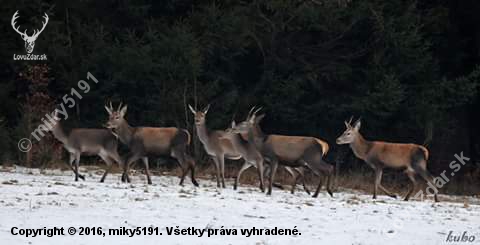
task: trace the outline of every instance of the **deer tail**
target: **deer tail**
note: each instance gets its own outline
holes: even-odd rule
[[[327,142],[326,144],[326,142],[316,138],[315,139],[317,142],[322,148],[322,155],[323,157],[326,156],[329,150],[329,146]]]
[[[191,141],[191,135],[189,131],[185,129],[182,130],[186,133],[187,137],[187,145],[190,145]]]
[[[424,152],[425,160],[428,160],[429,158],[429,153],[428,149],[424,146],[419,146],[422,151]]]

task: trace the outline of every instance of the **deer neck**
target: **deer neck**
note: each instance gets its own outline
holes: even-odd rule
[[[237,152],[241,152],[239,153],[245,152],[246,148],[246,145],[248,142],[244,140],[240,134],[234,134],[229,138],[232,143],[232,144]]]
[[[366,158],[372,146],[372,142],[365,140],[361,134],[359,132],[358,135],[350,145],[351,148],[355,155],[359,158],[363,160]]]
[[[248,141],[253,142],[255,142],[256,138],[256,133],[254,132],[254,128],[252,127],[250,127],[247,134]]]
[[[248,129],[248,141],[253,143],[257,148],[259,148],[261,147],[264,140],[264,135],[262,131],[258,125],[254,125]]]
[[[206,123],[204,122],[200,124],[196,124],[196,128],[198,136],[200,140],[203,144],[208,144],[208,131],[206,127]]]
[[[56,121],[52,128],[52,133],[54,137],[65,145],[68,143],[68,139],[67,135],[64,130],[60,122],[61,121]]]
[[[120,141],[124,144],[128,146],[131,144],[134,132],[134,128],[131,127],[125,119],[123,119],[123,121],[116,129],[117,134]]]

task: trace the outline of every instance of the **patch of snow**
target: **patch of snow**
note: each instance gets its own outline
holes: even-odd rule
[[[343,192],[334,194],[333,198],[322,191],[318,198],[312,198],[299,189],[293,196],[286,190],[275,189],[272,196],[267,196],[254,186],[240,186],[236,192],[229,181],[227,189],[218,189],[215,182],[199,179],[201,187],[195,188],[188,179],[183,187],[178,185],[179,179],[174,176],[152,176],[153,185],[148,185],[138,176],[132,176],[132,184],[121,183],[119,174],[109,175],[104,183],[98,183],[101,171],[81,170],[88,173],[85,181],[75,182],[71,171],[50,170],[46,171],[16,167],[13,171],[0,171],[0,241],[4,244],[130,244],[138,242],[145,244],[342,244],[446,244],[445,240],[450,231],[459,234],[465,231],[470,235],[476,235],[476,242],[480,241],[480,205],[448,202],[434,203],[430,200],[405,202],[382,196],[373,201],[370,195]],[[100,227],[107,232],[109,228],[158,227],[163,236],[92,236],[69,235],[49,237],[43,236],[33,237],[15,236],[11,234],[11,227],[28,228],[55,227],[61,227],[96,227]],[[165,227],[176,227],[185,228],[271,228],[298,229],[301,235],[293,236],[228,236],[168,236]]]

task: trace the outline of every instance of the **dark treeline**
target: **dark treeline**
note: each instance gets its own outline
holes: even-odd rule
[[[446,169],[454,154],[461,151],[473,158],[468,169],[474,169],[480,153],[479,100],[480,2],[475,0],[412,1],[408,0],[328,0],[242,1],[236,0],[212,1],[173,0],[151,1],[7,1],[1,3],[0,70],[0,116],[3,120],[0,132],[0,154],[5,161],[24,162],[26,157],[17,150],[17,140],[26,136],[40,123],[39,119],[61,101],[64,95],[90,72],[99,80],[99,84],[90,83],[91,89],[70,111],[69,125],[100,128],[107,118],[103,105],[108,101],[128,103],[129,107],[127,118],[132,125],[179,126],[194,130],[192,118],[185,105],[189,103],[201,107],[212,104],[207,121],[208,127],[224,129],[232,119],[243,120],[252,105],[263,106],[267,115],[262,123],[263,130],[269,133],[316,136],[329,142],[332,150],[328,160],[348,166],[359,166],[349,148],[335,146],[335,139],[344,129],[343,121],[353,116],[363,118],[362,132],[367,138],[399,142],[412,142],[428,145],[432,158],[430,165],[434,172]],[[12,61],[13,54],[25,54],[24,43],[9,23],[15,10],[19,10],[18,24],[24,29],[40,28],[44,11],[50,16],[50,22],[36,42],[34,54],[47,54],[48,62]],[[50,160],[52,144],[45,143],[48,154],[34,156],[34,166]],[[56,142],[48,137],[45,142]]]

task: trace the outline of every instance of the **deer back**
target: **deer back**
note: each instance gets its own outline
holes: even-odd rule
[[[132,142],[134,145],[130,147],[142,147],[146,152],[162,154],[170,151],[171,147],[177,144],[183,143],[187,146],[189,144],[190,136],[186,135],[184,131],[174,127],[159,128],[155,127],[139,127],[135,129]]]
[[[205,145],[205,149],[209,155],[215,155],[220,152],[224,153],[227,157],[232,158],[239,158],[241,157],[230,140],[224,137],[225,133],[224,131],[220,130],[215,130],[210,132],[208,136],[208,144]]]
[[[322,145],[317,141],[318,139],[312,137],[294,136],[270,135],[265,142],[264,147],[266,147],[266,150],[271,152],[275,154],[279,159],[286,161],[293,162],[298,160],[302,157],[306,150],[316,145],[322,148]],[[323,157],[323,153],[319,152]]]
[[[110,130],[104,129],[91,129],[77,128],[72,130],[68,136],[68,142],[65,147],[70,148],[78,149],[82,152],[93,154],[98,154],[102,150],[109,151],[116,150],[118,145],[116,137],[112,134]]]
[[[413,160],[417,159],[428,160],[428,151],[425,147],[415,144],[392,143],[377,141],[373,141],[371,149],[366,156],[366,161],[374,162],[378,162],[390,167],[397,168],[405,167],[410,165]]]

